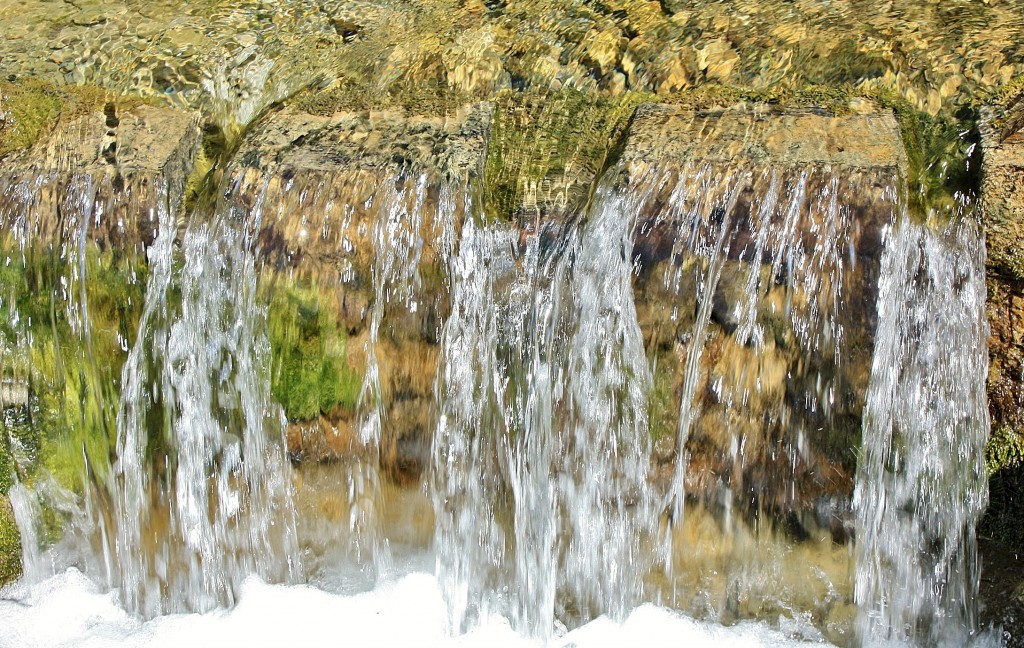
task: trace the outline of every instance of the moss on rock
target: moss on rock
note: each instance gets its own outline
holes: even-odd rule
[[[1024,431],[1004,426],[994,429],[986,450],[986,466],[989,478],[989,506],[979,528],[981,534],[1004,543],[1015,550],[1024,550],[1024,503],[1019,496],[1024,490]]]
[[[584,91],[566,88],[552,93],[524,92],[505,92],[498,98],[485,164],[485,210],[490,218],[507,219],[525,209],[554,210],[561,211],[581,206],[587,198],[601,172],[613,155],[636,107],[655,96],[643,93],[626,93],[619,97],[611,97],[595,91]]]
[[[126,358],[126,341],[135,339],[147,273],[139,258],[114,249],[103,252],[90,244],[83,260],[63,261],[47,253],[37,255],[32,247],[21,261],[9,264],[0,275],[0,291],[11,297],[0,304],[0,337],[12,360],[6,368],[13,373],[5,378],[27,385],[28,403],[6,410],[0,429],[5,438],[0,446],[0,492],[6,492],[16,475],[29,484],[40,470],[46,470],[62,487],[81,493],[88,464],[102,478],[109,463],[109,454],[116,440],[115,418],[119,399],[121,366]],[[66,264],[71,262],[88,277],[83,290],[70,303],[53,290],[70,271]],[[78,298],[85,294],[89,323],[77,321]],[[30,336],[21,328],[31,323]]]
[[[100,87],[89,85],[55,85],[36,78],[26,78],[0,82],[0,156],[32,146],[60,120],[71,120],[102,108],[111,103],[118,112],[130,109],[141,104],[156,102],[132,95],[118,95]]]
[[[272,367],[272,393],[282,405],[289,419],[295,421],[310,421],[337,408],[342,408],[350,412],[356,408],[363,377],[349,365],[347,358],[347,334],[337,324],[335,310],[322,303],[320,294],[315,288],[291,287],[277,289],[270,303],[268,324],[273,356]]]
[[[21,560],[21,545],[20,536],[15,522],[11,506],[6,496],[0,496],[0,587],[20,577],[22,571]]]

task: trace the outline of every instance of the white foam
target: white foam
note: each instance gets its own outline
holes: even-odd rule
[[[332,594],[306,585],[269,585],[252,577],[245,582],[236,608],[200,614],[166,615],[144,623],[127,614],[118,604],[115,595],[101,590],[77,570],[72,569],[36,585],[13,584],[0,593],[0,647],[5,648],[142,648],[298,646],[404,646],[530,648],[538,644],[515,633],[505,618],[491,617],[465,635],[453,637],[446,632],[447,616],[438,582],[431,574],[412,573],[366,593],[351,595]],[[742,624],[728,628],[690,619],[666,609],[649,604],[639,607],[621,624],[602,617],[566,634],[552,643],[563,648],[596,648],[630,645],[703,647],[783,647],[808,645],[761,624]]]

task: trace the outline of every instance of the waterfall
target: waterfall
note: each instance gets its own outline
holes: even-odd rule
[[[438,383],[439,422],[434,442],[435,470],[433,485],[437,519],[436,548],[439,574],[447,592],[455,630],[493,613],[509,615],[519,630],[537,638],[550,637],[556,623],[603,612],[620,618],[636,603],[645,566],[640,543],[653,522],[646,484],[649,451],[645,402],[651,380],[632,300],[632,206],[608,186],[600,190],[590,219],[551,244],[551,231],[534,231],[520,246],[516,231],[467,220],[450,269],[453,310],[444,328]]]
[[[182,238],[180,271],[176,266],[174,220],[169,214],[161,214],[159,234],[149,251],[151,273],[137,339],[123,370],[121,404],[118,413],[118,458],[111,483],[113,538],[111,580],[118,586],[127,608],[146,617],[182,610],[204,610],[233,602],[243,578],[253,573],[272,581],[292,581],[301,573],[290,496],[289,471],[281,445],[283,414],[269,396],[269,344],[265,329],[265,310],[256,303],[256,271],[251,239],[260,227],[261,202],[249,209],[228,199],[219,206],[208,222],[196,214]]]
[[[453,190],[444,185],[440,198],[431,194],[432,179],[429,174],[398,171],[383,173],[376,180],[373,195],[364,203],[364,208],[376,212],[376,219],[362,226],[370,230],[369,242],[374,252],[370,273],[373,297],[368,314],[368,336],[365,344],[366,368],[357,406],[358,426],[358,442],[367,455],[354,462],[347,476],[348,496],[351,507],[349,529],[353,552],[357,563],[369,557],[378,580],[388,574],[391,558],[386,538],[381,536],[377,511],[380,495],[380,459],[382,438],[388,415],[379,349],[381,338],[394,332],[394,323],[404,316],[416,314],[420,306],[420,268],[427,228],[432,225],[443,231],[454,228],[455,205],[444,197]]]
[[[978,628],[977,608],[978,569],[974,528],[988,500],[984,455],[989,426],[985,389],[988,360],[986,345],[984,247],[977,223],[966,216],[938,231],[903,217],[886,233],[878,299],[878,326],[864,418],[862,450],[855,493],[857,574],[855,596],[861,611],[856,626],[864,645],[903,644],[962,646]]]
[[[80,410],[57,415],[76,462],[70,491],[40,467],[31,475],[15,474],[9,496],[24,545],[25,583],[41,581],[71,565],[81,568],[143,622],[164,615],[242,606],[256,579],[374,595],[400,581],[402,566],[434,559],[438,615],[453,635],[500,622],[543,645],[592,622],[623,624],[648,601],[727,624],[750,617],[778,624],[793,637],[870,645],[963,645],[978,632],[975,526],[986,501],[983,455],[987,433],[983,245],[977,225],[965,216],[941,231],[899,217],[896,164],[878,173],[821,163],[767,164],[761,158],[640,163],[626,154],[601,177],[581,214],[520,214],[510,221],[487,221],[468,182],[420,169],[412,158],[337,154],[345,137],[380,145],[375,116],[339,122],[337,141],[282,131],[280,151],[261,158],[264,132],[227,172],[217,205],[198,208],[182,231],[165,185],[145,215],[156,235],[142,247],[148,260],[137,325],[117,328],[117,346],[127,354],[118,379],[105,386],[104,332],[89,285],[96,228],[114,211],[94,177],[37,179],[7,188],[8,251],[25,276],[39,253],[56,276],[35,316],[48,316],[48,355],[37,353],[28,314],[4,293],[8,360],[30,376],[37,355],[51,363],[56,410],[78,399]],[[386,530],[387,480],[419,479],[419,467],[400,475],[398,446],[403,440],[428,446],[433,545],[411,559]],[[278,289],[289,309],[281,320],[284,345],[307,343],[287,370],[305,390],[301,413],[285,415],[286,388],[279,394],[266,295]],[[299,447],[333,497],[329,511],[312,503],[297,514],[294,472],[283,446],[311,430],[334,437]],[[55,247],[39,252],[35,202],[60,202]],[[107,432],[97,449],[70,432]],[[303,142],[316,141],[320,157],[306,156]],[[68,188],[57,198],[44,196],[60,181]]]
[[[846,303],[862,304],[872,270],[871,233],[879,221],[891,218],[895,181],[879,190],[852,174],[845,177],[827,166],[787,167],[738,162],[734,164],[702,163],[645,167],[629,179],[640,215],[634,254],[641,267],[636,281],[644,303],[642,323],[655,368],[658,405],[651,422],[659,473],[672,475],[650,485],[656,491],[667,481],[659,559],[668,578],[662,597],[694,612],[729,619],[755,611],[810,606],[823,616],[839,601],[847,559],[829,554],[833,539],[848,535],[845,513],[838,504],[851,481],[836,466],[845,460],[833,447],[844,444],[851,412],[860,415],[855,395],[871,312],[857,312]],[[834,567],[787,564],[786,550],[806,540]],[[820,588],[820,598],[778,586],[779,574],[787,572]],[[881,195],[868,209],[842,201],[842,196]],[[721,527],[711,535],[700,530],[709,512]],[[691,521],[686,516],[690,506],[700,513]]]

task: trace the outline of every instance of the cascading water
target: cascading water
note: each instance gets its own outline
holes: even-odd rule
[[[727,622],[751,616],[783,625],[789,635],[821,640],[811,621],[837,642],[953,643],[976,628],[972,598],[977,581],[972,530],[984,498],[981,458],[985,426],[981,245],[972,227],[961,223],[942,236],[902,220],[875,244],[879,222],[893,223],[895,180],[874,181],[873,211],[842,202],[863,186],[826,166],[792,168],[750,164],[697,164],[636,174],[625,160],[601,181],[588,210],[563,223],[538,217],[524,233],[508,223],[486,223],[453,197],[464,189],[418,173],[359,169],[350,188],[331,175],[255,172],[256,182],[234,178],[213,214],[196,213],[181,238],[165,198],[153,213],[157,236],[148,247],[148,278],[134,343],[121,373],[112,469],[85,461],[83,514],[74,495],[36,482],[11,491],[32,562],[44,563],[42,504],[72,521],[63,544],[78,544],[68,559],[119,593],[122,605],[140,617],[237,605],[236,614],[267,590],[247,577],[334,587],[315,542],[348,546],[359,570],[374,573],[343,592],[378,587],[365,601],[394,586],[393,549],[384,527],[383,456],[405,377],[396,375],[409,320],[431,335],[416,314],[422,304],[424,256],[435,254],[444,270],[449,309],[438,340],[431,484],[437,585],[419,590],[425,608],[452,632],[477,632],[505,616],[516,634],[547,644],[567,630],[582,638],[600,614],[625,624],[646,599]],[[271,354],[258,282],[299,262],[272,260],[263,251],[272,212],[296,229],[310,256],[323,241],[344,286],[286,277],[286,289],[341,292],[364,280],[368,298],[348,334],[359,337],[365,360],[349,445],[331,459],[336,490],[347,505],[344,521],[316,519],[318,539],[304,538],[292,507],[291,476],[282,446],[284,418],[271,395]],[[855,535],[858,640],[844,634],[842,613],[852,607],[843,578],[801,561],[808,545],[845,542]],[[87,229],[72,229],[80,248],[67,281],[67,315],[87,341],[92,335],[83,262]],[[853,481],[834,465],[849,465],[850,428],[859,431],[857,388],[865,388],[864,450],[858,463],[854,525],[843,505]],[[710,518],[721,561],[706,569],[692,530]],[[854,358],[869,356],[875,340],[871,376],[857,374]],[[285,194],[309,211],[291,221]],[[851,554],[840,545],[833,553],[847,569]],[[314,417],[330,418],[318,395]],[[938,366],[947,356],[958,360],[947,372]],[[73,213],[92,214],[96,206],[83,203]]]
[[[720,280],[724,261],[735,234],[732,224],[733,212],[744,178],[742,172],[736,178],[727,173],[718,178],[710,168],[704,168],[690,183],[688,178],[678,182],[670,199],[670,213],[665,216],[670,222],[680,218],[680,223],[673,223],[683,235],[676,235],[672,248],[671,277],[666,277],[666,283],[671,286],[676,297],[676,304],[683,299],[679,293],[682,273],[686,272],[681,258],[685,253],[707,258],[707,268],[697,281],[697,310],[685,357],[679,419],[676,435],[677,461],[676,474],[667,504],[672,521],[682,520],[685,502],[685,482],[688,459],[686,449],[695,413],[694,397],[698,386],[701,358],[703,354],[716,291]],[[669,544],[665,563],[671,568],[671,544]]]
[[[448,595],[453,625],[458,631],[492,613],[510,614],[520,631],[541,639],[550,637],[556,623],[607,612],[621,619],[638,599],[645,563],[640,546],[653,521],[646,480],[649,448],[646,436],[646,395],[650,377],[632,303],[632,219],[626,201],[608,187],[601,190],[591,220],[568,231],[566,239],[547,248],[549,232],[533,232],[514,261],[507,254],[516,244],[516,232],[501,228],[485,228],[468,219],[451,270],[453,311],[446,324],[438,388],[440,420],[434,443],[438,570]]]
[[[864,273],[871,273],[871,252],[860,251],[875,218],[892,218],[892,190],[865,213],[842,203],[837,196],[855,192],[829,168],[748,165],[685,165],[678,169],[648,168],[630,179],[640,215],[635,252],[640,268],[638,283],[645,304],[641,319],[663,390],[672,394],[652,411],[652,434],[661,434],[654,459],[671,470],[664,507],[667,517],[659,556],[668,580],[658,596],[695,612],[725,619],[776,609],[783,613],[806,606],[822,617],[841,604],[846,557],[826,557],[827,565],[787,564],[790,548],[778,553],[767,539],[780,536],[783,546],[799,537],[804,545],[821,547],[820,557],[828,556],[833,539],[850,533],[843,509],[835,505],[847,484],[822,450],[845,434],[841,426],[856,408],[850,395],[858,378],[847,345],[847,327],[862,337],[871,313],[850,314],[845,302],[859,300]],[[710,536],[701,530],[710,510],[722,528]],[[684,508],[694,506],[700,513],[691,521],[684,514]],[[671,456],[659,449],[668,439]]]
[[[375,192],[363,207],[378,214],[374,222],[362,225],[370,229],[370,240],[375,254],[370,272],[373,289],[373,300],[369,308],[368,336],[365,344],[366,368],[358,404],[358,442],[366,455],[351,466],[347,479],[351,509],[349,523],[353,549],[357,562],[370,558],[377,579],[385,577],[390,569],[390,553],[386,538],[381,536],[377,511],[380,497],[380,458],[383,427],[388,423],[378,346],[382,336],[390,331],[385,320],[400,320],[404,315],[415,314],[419,308],[420,268],[428,217],[440,229],[453,229],[454,205],[450,200],[428,195],[432,180],[427,174],[383,173],[377,180]]]
[[[974,530],[987,501],[984,449],[989,428],[984,386],[988,363],[984,342],[988,329],[985,319],[984,246],[977,226],[969,217],[947,225],[943,232],[913,223],[906,215],[887,232],[878,299],[878,327],[864,419],[864,435],[855,493],[857,578],[855,595],[860,608],[857,628],[864,645],[904,645],[963,646],[978,629],[977,608],[978,568]]]
[[[151,274],[137,340],[124,369],[122,398],[118,418],[118,459],[111,484],[113,507],[108,523],[117,528],[109,562],[115,565],[111,579],[118,584],[128,609],[148,617],[171,611],[203,610],[234,601],[242,580],[251,573],[273,581],[293,581],[301,572],[284,454],[281,447],[283,415],[269,395],[269,344],[261,320],[266,314],[256,303],[256,272],[251,240],[260,227],[262,204],[246,209],[227,200],[207,223],[196,216],[182,238],[183,267],[175,273],[174,219],[163,213],[158,236],[149,251]],[[180,312],[172,305],[172,285],[180,294]]]

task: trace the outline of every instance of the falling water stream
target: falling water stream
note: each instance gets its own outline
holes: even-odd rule
[[[966,645],[978,624],[976,607],[978,570],[974,529],[987,500],[983,449],[989,422],[983,387],[989,359],[980,341],[986,338],[983,244],[976,225],[970,221],[950,224],[944,232],[934,232],[903,219],[888,232],[879,297],[879,323],[865,418],[865,442],[854,499],[858,529],[856,598],[860,607],[858,630],[867,643],[910,642],[925,645]]]
[[[269,348],[263,321],[264,311],[256,302],[256,276],[250,241],[260,225],[262,203],[247,211],[228,201],[217,209],[210,222],[193,221],[183,236],[181,269],[174,274],[173,223],[165,218],[150,254],[151,275],[138,337],[123,371],[124,387],[118,417],[117,457],[112,484],[114,507],[108,522],[115,527],[112,563],[119,566],[115,577],[129,610],[147,616],[179,610],[205,610],[233,602],[242,577],[250,573],[276,581],[293,581],[300,571],[286,464],[279,448],[284,415],[269,396]],[[165,448],[162,467],[147,466],[146,448],[151,442]],[[149,440],[151,416],[164,421],[163,438]],[[180,293],[180,310],[169,308],[168,295],[173,280]]]
[[[649,449],[645,399],[651,379],[632,300],[632,223],[628,202],[606,187],[599,192],[592,219],[570,229],[563,240],[545,249],[539,232],[525,241],[514,260],[506,256],[518,233],[501,228],[487,231],[471,220],[465,224],[459,251],[452,264],[454,310],[445,328],[444,356],[439,376],[440,425],[434,442],[438,569],[452,597],[453,628],[466,629],[481,615],[497,612],[508,615],[519,630],[538,639],[548,637],[559,619],[585,618],[604,612],[619,620],[637,603],[646,566],[640,545],[654,527],[653,504],[647,482]],[[515,584],[503,595],[504,581]]]
[[[332,495],[346,501],[348,522],[305,537],[299,483],[311,469],[291,466],[284,447],[286,419],[272,395],[266,306],[259,300],[260,247],[267,184],[250,201],[237,197],[229,179],[215,208],[197,209],[182,233],[166,200],[158,201],[137,332],[124,361],[107,467],[86,456],[81,499],[42,478],[9,493],[24,541],[25,577],[2,592],[0,645],[126,645],[233,644],[344,636],[359,644],[504,645],[802,645],[829,640],[855,645],[961,645],[977,635],[974,527],[986,500],[982,451],[986,438],[983,245],[969,213],[943,228],[917,224],[901,213],[894,180],[878,203],[885,220],[873,313],[855,313],[855,271],[863,263],[839,177],[829,169],[694,166],[630,178],[623,165],[606,171],[586,209],[563,220],[526,217],[524,227],[488,221],[466,186],[433,187],[434,178],[405,171],[377,176],[372,199],[359,204],[377,220],[359,225],[374,245],[364,351],[366,366],[355,415],[357,458],[335,465]],[[440,329],[428,466],[421,498],[430,515],[426,544],[396,547],[380,465],[383,431],[389,423],[386,349],[400,320],[418,312],[425,238],[436,236],[448,306]],[[842,508],[824,480],[808,506],[795,486],[819,469],[807,438],[839,426],[856,377],[845,372],[858,316],[873,325],[874,342],[852,512]],[[84,262],[73,263],[67,303],[80,336],[89,341],[89,302]],[[793,489],[774,501],[750,501],[769,478],[751,471],[758,458],[770,457]],[[690,578],[703,549],[693,532],[710,519],[726,565]],[[656,376],[668,361],[678,366],[663,417],[673,428],[654,440]],[[795,561],[816,538],[845,564],[845,576]],[[97,214],[86,187],[71,187],[69,212],[77,215],[79,241]],[[317,550],[346,541],[352,546],[333,567]],[[810,594],[785,582],[785,571],[812,573]],[[350,568],[369,576],[334,587],[329,571]],[[44,510],[63,512],[64,537],[52,538]],[[772,445],[762,448],[744,419],[773,430]],[[715,456],[714,480],[701,482],[693,466]],[[662,252],[648,254],[640,241],[657,233],[667,238]],[[743,537],[773,538],[772,549],[759,553]],[[649,334],[650,318],[661,317],[664,339]],[[662,297],[641,309],[635,292]],[[855,550],[831,543],[843,533]]]

